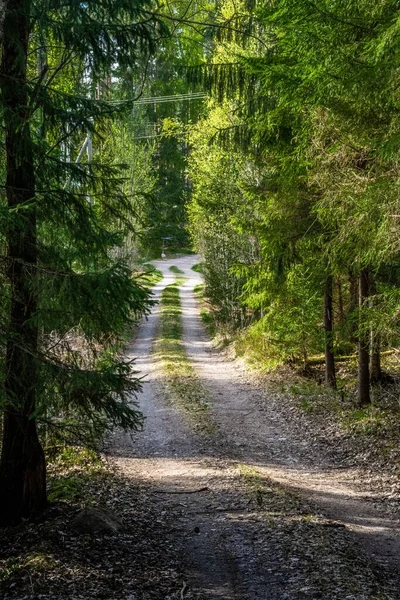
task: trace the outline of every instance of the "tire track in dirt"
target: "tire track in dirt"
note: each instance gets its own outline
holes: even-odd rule
[[[139,326],[132,344],[127,353],[130,358],[135,358],[135,369],[144,377],[143,389],[138,398],[140,408],[145,417],[144,432],[131,434],[119,431],[115,432],[110,449],[115,464],[125,476],[143,486],[158,498],[160,510],[170,512],[174,520],[171,526],[172,541],[181,546],[181,553],[186,555],[185,566],[192,581],[197,583],[198,590],[193,597],[236,599],[232,583],[234,579],[229,557],[209,539],[203,544],[206,535],[204,526],[200,534],[198,521],[194,517],[204,509],[202,492],[194,492],[200,488],[208,488],[215,475],[215,468],[203,456],[208,453],[203,440],[196,435],[176,408],[165,397],[160,366],[152,349],[157,333],[159,322],[159,306],[156,305],[149,316]],[[163,289],[175,281],[175,276],[167,269],[177,261],[164,261],[155,265],[164,273],[164,279],[153,288],[154,299],[159,301]],[[190,267],[198,261],[198,257],[187,259]],[[190,499],[190,508],[185,500],[185,491]],[[185,598],[190,598],[184,584]]]
[[[213,397],[212,415],[217,427],[217,434],[208,438],[200,437],[193,432],[188,422],[165,395],[157,361],[151,350],[158,326],[158,307],[139,329],[129,354],[136,357],[136,366],[146,377],[143,391],[139,397],[140,406],[146,417],[144,433],[132,435],[116,433],[113,444],[113,456],[124,475],[147,487],[158,498],[160,510],[171,514],[169,535],[172,544],[178,548],[187,580],[182,588],[181,598],[293,600],[311,598],[364,600],[399,598],[392,585],[386,588],[360,554],[360,545],[353,546],[348,531],[354,525],[350,519],[349,500],[354,497],[353,515],[362,513],[372,526],[377,526],[372,517],[366,516],[366,505],[348,485],[346,489],[329,467],[331,459],[310,446],[290,424],[290,412],[273,397],[265,406],[265,395],[238,364],[213,351],[199,318],[192,287],[202,280],[190,267],[199,261],[197,256],[156,263],[166,277],[154,290],[158,299],[162,289],[175,279],[168,269],[173,264],[182,269],[187,279],[181,290],[184,342],[191,360]],[[317,502],[318,511],[346,523],[346,529],[325,527],[330,524],[325,517],[315,518],[315,507],[305,504],[290,493],[290,488],[300,490],[302,496]],[[240,462],[256,470],[250,485],[237,468]],[[382,537],[380,543],[379,560],[383,559]],[[373,545],[364,544],[365,549],[373,553]],[[275,483],[284,482],[284,488]]]
[[[384,505],[376,506],[373,502],[375,493],[362,490],[355,483],[363,476],[355,469],[333,464],[334,458],[323,446],[315,444],[303,436],[301,429],[301,415],[296,414],[297,424],[291,422],[293,412],[280,396],[276,397],[272,394],[268,397],[248,371],[237,361],[233,361],[213,349],[212,344],[201,322],[192,288],[198,282],[193,278],[186,282],[182,289],[182,313],[185,345],[192,362],[214,398],[213,411],[214,419],[223,435],[231,457],[254,466],[267,476],[280,483],[284,484],[317,504],[328,516],[346,526],[369,555],[382,566],[387,567],[398,577],[400,573],[400,514],[386,511]]]

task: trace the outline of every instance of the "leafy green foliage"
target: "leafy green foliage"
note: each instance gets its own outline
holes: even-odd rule
[[[124,70],[138,71],[139,61],[153,54],[158,37],[167,35],[167,27],[153,15],[148,0],[132,3],[124,0],[61,4],[41,0],[9,3],[6,8],[1,67],[1,114],[5,125],[3,143],[7,155],[0,162],[0,176],[6,193],[0,200],[0,386],[0,407],[4,415],[3,451],[0,466],[0,492],[1,520],[15,522],[46,505],[44,456],[35,430],[38,422],[42,439],[59,435],[71,442],[96,444],[107,429],[115,425],[128,429],[141,427],[142,419],[134,400],[141,386],[131,362],[122,354],[126,333],[153,304],[141,278],[132,274],[131,244],[139,218],[137,207],[154,187],[145,151],[127,164],[136,146],[122,132],[132,130],[129,117],[135,94],[125,86]],[[26,476],[37,486],[25,486]]]
[[[204,270],[207,290],[216,315],[249,329],[239,337],[241,348],[252,346],[265,361],[300,360],[306,363],[308,355],[324,351],[323,312],[324,281],[333,277],[333,350],[347,353],[354,351],[356,338],[378,337],[381,349],[398,343],[396,310],[392,302],[398,282],[399,243],[396,222],[398,212],[398,121],[394,88],[395,68],[391,61],[396,52],[392,36],[398,21],[395,5],[388,0],[374,5],[367,2],[320,2],[285,0],[248,6],[228,0],[220,6],[218,21],[224,25],[215,39],[209,63],[191,71],[191,80],[206,87],[212,96],[207,113],[191,137],[192,153],[189,171],[195,187],[189,211],[192,235],[205,260]],[[375,289],[363,305],[357,308],[356,280],[366,268]],[[245,36],[233,34],[228,27],[234,21]]]
[[[152,137],[154,141],[152,160],[156,181],[154,193],[148,202],[143,214],[144,230],[141,239],[143,249],[153,257],[160,256],[163,248],[173,252],[181,251],[190,245],[187,224],[186,206],[191,194],[191,183],[187,175],[187,163],[189,151],[188,135],[191,125],[197,121],[203,109],[203,101],[201,97],[190,97],[194,86],[187,81],[186,73],[188,66],[202,61],[207,48],[207,39],[210,35],[198,22],[213,22],[212,15],[215,9],[212,3],[201,1],[190,3],[178,1],[168,4],[161,9],[174,34],[163,39],[148,71],[148,76],[144,88],[146,96],[160,99],[135,109],[135,113],[140,124],[139,137]]]
[[[143,266],[143,273],[140,274],[140,278],[143,283],[144,287],[151,287],[163,279],[164,276],[160,270],[150,263],[145,263]]]

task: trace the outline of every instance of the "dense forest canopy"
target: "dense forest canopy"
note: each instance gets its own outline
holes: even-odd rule
[[[394,2],[307,2],[276,1],[249,6],[226,2],[221,7],[218,24],[222,27],[214,46],[212,60],[191,72],[194,79],[207,88],[212,96],[207,113],[192,132],[193,148],[189,165],[195,185],[190,207],[190,222],[195,241],[206,257],[206,280],[211,301],[217,306],[220,320],[232,328],[247,326],[245,338],[273,360],[303,360],[326,351],[326,383],[336,387],[334,356],[353,354],[357,341],[359,360],[359,402],[370,402],[370,380],[382,377],[378,353],[398,344],[398,137],[397,48],[398,8]]]
[[[43,446],[48,438],[95,445],[111,426],[141,427],[141,415],[128,401],[140,387],[133,365],[123,357],[123,348],[133,324],[152,307],[138,264],[143,256],[159,256],[164,249],[182,250],[191,244],[203,255],[206,292],[217,326],[237,336],[241,345],[259,353],[270,366],[285,361],[305,366],[324,357],[326,385],[337,387],[336,358],[358,355],[358,402],[369,404],[372,384],[382,378],[381,353],[399,347],[399,109],[398,74],[400,11],[395,0],[273,0],[258,3],[227,0],[220,3],[184,0],[155,4],[148,0],[98,0],[94,1],[7,0],[0,10],[1,54],[0,78],[2,129],[0,169],[0,395],[3,441],[0,468],[0,521],[9,524],[41,511],[46,502],[46,463]]]

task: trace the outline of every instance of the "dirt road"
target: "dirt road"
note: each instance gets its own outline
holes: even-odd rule
[[[308,598],[373,600],[399,598],[397,586],[399,576],[398,561],[400,542],[398,516],[381,504],[376,505],[374,496],[359,485],[361,475],[358,469],[346,467],[340,460],[340,454],[304,434],[304,418],[295,412],[289,401],[280,395],[266,393],[252,375],[240,364],[213,350],[199,318],[193,287],[200,282],[200,276],[190,268],[200,259],[193,256],[156,263],[164,275],[163,281],[154,288],[155,297],[159,299],[162,288],[175,280],[169,268],[172,264],[184,271],[185,282],[181,287],[183,342],[192,363],[211,396],[210,415],[215,432],[202,435],[195,432],[185,414],[177,408],[164,386],[162,371],[152,350],[157,334],[158,306],[140,327],[130,351],[146,381],[138,402],[146,418],[144,432],[132,435],[116,434],[113,444],[113,458],[124,475],[146,486],[158,500],[160,513],[170,515],[167,537],[178,550],[185,578],[180,594],[180,598],[294,600]]]

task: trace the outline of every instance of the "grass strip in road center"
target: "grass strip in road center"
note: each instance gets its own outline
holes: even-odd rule
[[[184,274],[184,271],[180,269],[180,268],[175,265],[171,265],[169,268],[169,271],[178,275],[183,274]]]
[[[181,303],[179,291],[179,286],[183,282],[181,278],[175,282],[165,287],[161,294],[160,309],[160,319],[159,334],[155,344],[154,350],[159,359],[166,384],[171,397],[187,414],[194,429],[200,433],[211,434],[214,430],[209,408],[211,398],[210,394],[201,381],[190,361],[182,342],[182,334]]]

